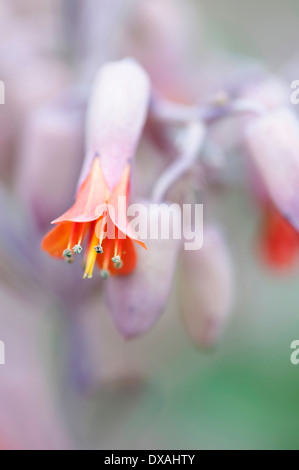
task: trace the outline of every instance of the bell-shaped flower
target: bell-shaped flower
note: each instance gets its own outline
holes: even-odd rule
[[[101,277],[105,278],[110,274],[127,274],[135,268],[136,256],[133,240],[141,244],[128,227],[126,215],[130,186],[131,165],[146,119],[150,94],[150,84],[147,75],[141,67],[131,58],[112,63],[108,63],[100,69],[95,81],[89,104],[86,134],[86,155],[78,186],[78,190],[75,204],[60,217],[53,222],[57,226],[43,239],[42,248],[52,256],[72,261],[74,255],[80,254],[86,241],[85,269],[84,278],[91,278],[96,262],[101,269]]]

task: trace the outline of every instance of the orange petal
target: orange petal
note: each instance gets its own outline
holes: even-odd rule
[[[42,249],[50,255],[54,257],[61,258],[63,257],[63,251],[67,248],[73,226],[73,222],[66,223],[66,222],[58,225],[51,230],[44,238],[42,242]]]
[[[78,222],[87,222],[95,220],[101,217],[106,207],[105,201],[109,199],[110,193],[108,189],[101,170],[99,158],[96,157],[88,177],[81,186],[78,192],[75,204],[65,213],[60,217],[51,223],[55,224],[67,221]]]
[[[103,250],[103,254],[97,256],[97,263],[100,269],[108,269],[111,275],[126,275],[131,273],[134,269],[137,261],[137,257],[133,241],[127,237],[121,241],[120,249],[118,252],[124,265],[120,269],[116,269],[114,263],[112,262],[112,258],[114,255],[114,240],[110,240],[107,238],[104,239],[102,244]],[[108,266],[104,266],[104,262],[107,257],[109,260]]]
[[[130,165],[127,165],[122,175],[121,179],[119,183],[115,188],[112,193],[109,200],[109,214],[111,219],[116,227],[124,234],[139,244],[144,248],[147,249],[145,243],[139,240],[131,229],[128,224],[127,215],[127,208],[129,195],[130,177]],[[121,202],[119,204],[119,198],[123,198]]]

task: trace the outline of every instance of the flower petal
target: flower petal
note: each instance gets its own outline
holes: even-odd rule
[[[67,247],[70,237],[73,224],[70,222],[61,223],[52,229],[44,238],[42,242],[42,249],[50,255],[54,257],[61,258],[63,257],[63,250]]]
[[[91,171],[87,179],[81,186],[77,195],[75,204],[59,218],[52,222],[54,225],[65,221],[80,222],[86,222],[96,220],[101,217],[106,208],[105,202],[109,199],[110,194],[102,174],[99,158],[95,158],[93,164]]]
[[[120,240],[120,247],[118,251],[118,255],[120,256],[122,263],[122,268],[117,269],[112,261],[112,257],[114,256],[114,246],[111,239],[105,238],[102,243],[103,254],[97,256],[97,264],[101,270],[104,268],[104,260],[106,256],[109,256],[109,263],[107,267],[108,270],[112,276],[117,275],[121,276],[130,274],[134,269],[136,265],[137,259],[136,253],[133,241],[127,237],[124,239]]]
[[[130,238],[135,241],[144,248],[146,248],[145,243],[139,240],[134,233],[128,223],[127,214],[128,199],[129,195],[130,177],[130,167],[131,166],[127,165],[123,172],[120,180],[118,184],[114,189],[109,200],[109,204],[108,208],[110,217],[115,226],[124,234]]]
[[[220,231],[214,227],[210,226],[205,228],[204,235],[204,243],[202,249],[195,251],[184,251],[183,260],[184,273],[182,280],[182,309],[184,321],[190,336],[197,345],[205,347],[213,345],[217,341],[229,314],[232,305],[233,291],[233,280],[231,260],[224,240]]]

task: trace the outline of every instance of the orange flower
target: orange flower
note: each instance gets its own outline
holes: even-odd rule
[[[299,252],[299,237],[298,233],[286,219],[280,214],[278,210],[273,207],[270,207],[265,210],[265,216],[260,245],[263,258],[273,267],[280,268],[291,266],[297,261]]]
[[[52,256],[72,262],[75,255],[80,254],[86,244],[84,278],[92,278],[95,263],[99,266],[103,278],[116,274],[128,274],[135,268],[136,256],[133,240],[144,247],[144,243],[138,241],[128,226],[126,214],[130,187],[130,173],[131,163],[146,119],[149,96],[149,82],[146,74],[136,62],[129,58],[121,61],[104,65],[96,79],[89,105],[87,121],[87,151],[75,204],[65,213],[53,222],[58,225],[43,239],[42,248]]]
[[[103,277],[116,274],[128,274],[134,269],[136,262],[136,255],[132,239],[145,247],[144,243],[140,242],[130,232],[128,227],[124,227],[121,220],[117,219],[118,209],[117,205],[119,196],[128,198],[129,188],[129,165],[125,168],[120,182],[111,194],[103,177],[100,165],[100,159],[96,157],[89,175],[79,189],[75,204],[64,214],[52,223],[59,224],[45,237],[41,247],[53,257],[64,258],[68,261],[73,261],[73,254],[80,254],[86,240],[86,254],[85,258],[86,264],[84,278],[91,278],[96,262],[101,269]]]

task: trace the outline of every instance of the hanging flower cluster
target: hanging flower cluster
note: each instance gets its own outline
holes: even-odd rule
[[[299,206],[296,192],[299,176],[299,124],[296,117],[286,105],[275,99],[280,83],[272,85],[272,93],[263,100],[259,97],[258,89],[243,90],[234,98],[222,93],[200,107],[171,100],[156,92],[145,69],[134,59],[129,58],[103,65],[97,75],[90,95],[86,121],[85,157],[79,181],[75,204],[54,222],[55,228],[43,239],[42,248],[52,256],[71,262],[78,256],[83,256],[84,278],[92,278],[96,264],[103,279],[116,276],[121,279],[110,279],[106,287],[107,304],[117,327],[127,338],[142,333],[152,326],[164,309],[171,286],[179,251],[184,249],[178,240],[147,240],[146,244],[136,236],[127,219],[133,163],[140,139],[146,131],[159,147],[167,153],[173,148],[177,156],[155,181],[149,198],[143,203],[151,215],[150,224],[166,217],[159,204],[164,203],[168,208],[172,198],[182,204],[176,190],[170,197],[171,190],[184,182],[184,203],[190,198],[186,175],[201,172],[204,168],[202,156],[209,143],[210,130],[227,117],[235,117],[252,175],[252,188],[260,187],[256,193],[265,214],[261,240],[262,255],[273,265],[282,266],[292,263],[298,252]],[[233,290],[233,271],[225,241],[217,227],[204,227],[204,241],[201,250],[191,254],[187,251],[183,254],[187,282],[184,296],[186,325],[200,344],[214,344],[232,306]],[[134,243],[149,249],[137,255]],[[157,203],[157,214],[149,209],[150,203]],[[198,315],[193,312],[199,304],[201,309]],[[118,204],[122,197],[126,204]]]

